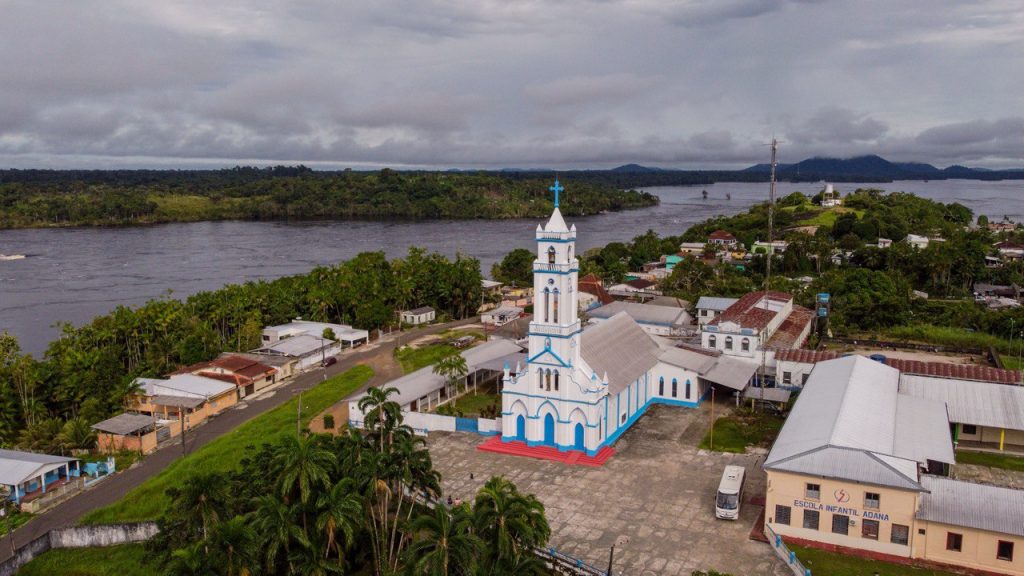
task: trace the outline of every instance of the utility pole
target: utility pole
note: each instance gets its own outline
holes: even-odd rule
[[[713,442],[714,416],[714,410],[715,392],[714,385],[710,383],[711,387],[711,394],[710,417],[709,447],[710,450],[713,450]]]

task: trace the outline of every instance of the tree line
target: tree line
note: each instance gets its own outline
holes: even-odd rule
[[[830,327],[835,334],[883,330],[901,326],[952,326],[1005,338],[1024,325],[1024,308],[994,311],[973,303],[972,290],[974,282],[1024,285],[1024,262],[1007,262],[997,268],[986,267],[985,256],[995,254],[994,243],[1006,239],[1024,243],[1024,231],[996,235],[983,226],[971,227],[974,214],[959,203],[944,204],[905,193],[886,194],[869,188],[845,196],[842,210],[823,210],[813,196],[796,192],[777,201],[774,213],[775,238],[789,242],[784,254],[772,256],[771,288],[792,293],[801,305],[812,307],[819,291],[832,294]],[[628,272],[639,270],[643,264],[677,253],[681,242],[705,242],[710,233],[723,228],[748,247],[755,241],[768,239],[768,202],[763,202],[736,216],[710,218],[675,236],[661,236],[649,230],[627,242],[614,242],[586,252],[580,259],[580,275],[593,273],[610,283],[621,282]],[[714,248],[708,245],[703,258],[685,258],[659,286],[665,293],[694,303],[702,296],[736,297],[765,287],[766,253],[757,253],[744,262],[720,262],[713,259]],[[493,275],[506,281],[529,282],[533,256],[528,250],[515,250],[494,266]],[[903,241],[909,233],[943,238],[920,250]],[[883,249],[876,247],[880,237],[894,240],[891,246]],[[928,299],[919,298],[913,291],[927,292]]]
[[[0,171],[0,228],[85,225],[120,225],[219,220],[413,219],[446,219],[543,217],[551,212],[550,176],[523,179],[495,173],[396,171],[388,169],[368,172],[318,172],[301,166],[200,171],[69,171],[12,170]],[[648,193],[620,189],[604,182],[579,182],[562,205],[562,212],[575,216],[657,205],[658,198]]]
[[[475,314],[482,297],[480,266],[476,259],[458,256],[454,260],[413,247],[405,257],[388,261],[383,252],[366,252],[337,265],[317,267],[307,274],[238,284],[176,300],[169,295],[136,307],[120,306],[80,327],[62,324],[60,337],[51,343],[40,360],[21,352],[14,336],[0,333],[0,444],[51,452],[88,444],[88,426],[120,411],[137,378],[161,376],[183,366],[211,359],[225,351],[245,351],[258,347],[263,326],[285,323],[298,317],[314,321],[339,322],[370,330],[398,324],[398,311],[427,304],[450,318],[464,318]]]
[[[546,545],[551,533],[542,503],[532,495],[522,495],[513,483],[502,477],[489,478],[471,503],[442,503],[440,477],[422,440],[404,423],[399,405],[387,398],[398,390],[372,388],[359,404],[365,415],[365,429],[345,429],[339,436],[290,434],[252,450],[237,469],[230,473],[200,473],[168,491],[173,503],[159,522],[159,535],[147,544],[151,561],[170,576],[291,574],[317,576],[332,574],[415,575],[446,576],[551,574],[533,550]]]

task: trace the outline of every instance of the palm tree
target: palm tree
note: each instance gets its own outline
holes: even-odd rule
[[[354,482],[350,479],[346,478],[334,485],[331,490],[322,494],[317,501],[318,513],[316,523],[316,528],[326,540],[326,544],[324,548],[324,557],[328,556],[333,549],[337,553],[339,565],[343,562],[344,558],[342,551],[353,544],[357,530],[361,527],[363,518],[363,508],[362,499],[355,491]],[[341,539],[340,547],[337,538],[340,533]]]
[[[459,353],[453,352],[436,363],[433,368],[433,373],[445,377],[447,382],[448,386],[453,387],[468,374],[469,370],[465,358]]]
[[[217,473],[199,473],[185,480],[179,488],[171,488],[169,492],[176,507],[182,514],[192,533],[200,532],[203,540],[207,540],[212,527],[218,523],[226,515],[228,496],[228,480],[224,475]]]
[[[512,482],[502,477],[492,477],[478,493],[473,506],[473,515],[476,532],[484,542],[487,560],[490,565],[490,573],[517,556],[529,554],[534,547],[544,546],[550,536],[550,529],[544,514],[544,507],[533,495],[523,496]]]
[[[96,439],[96,433],[82,417],[77,417],[71,419],[64,423],[62,430],[58,436],[58,441],[64,446],[70,449],[90,449],[95,445]]]
[[[309,546],[308,537],[297,521],[300,512],[297,504],[290,506],[275,495],[265,495],[256,499],[255,504],[254,527],[259,535],[266,571],[271,574],[281,572],[278,561],[282,558],[289,562],[287,573],[291,573],[290,554],[292,543],[297,543],[301,546]]]
[[[399,393],[398,389],[393,387],[385,388],[370,388],[365,396],[359,400],[358,407],[363,414],[364,426],[370,433],[378,438],[378,450],[383,451],[384,439],[390,439],[392,431],[402,422],[401,407],[396,403],[389,400],[390,396]]]
[[[407,569],[411,574],[429,576],[470,575],[474,573],[478,555],[482,547],[480,540],[471,532],[471,521],[467,504],[450,509],[442,505],[434,507],[433,513],[420,515],[409,525],[409,531],[414,541],[406,553],[407,561]]]
[[[166,571],[167,576],[206,576],[210,573],[207,567],[207,559],[206,555],[203,551],[203,542],[197,542],[195,544],[174,550],[171,554],[171,558]]]
[[[329,484],[331,471],[336,467],[337,461],[333,453],[322,446],[319,440],[312,436],[299,437],[288,435],[283,438],[282,444],[272,462],[272,477],[277,477],[280,495],[287,502],[291,501],[297,494],[303,505],[307,504],[316,489],[325,487]]]
[[[213,531],[210,544],[218,558],[216,564],[222,569],[225,576],[250,576],[257,565],[256,556],[256,532],[249,523],[248,518],[241,516],[236,516],[231,519],[217,525]]]

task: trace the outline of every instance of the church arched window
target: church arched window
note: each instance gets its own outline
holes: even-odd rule
[[[549,247],[547,254],[548,256],[548,261],[551,265],[555,263],[556,255],[556,251],[554,247]]]
[[[549,289],[545,288],[544,290],[543,305],[543,314],[544,322],[549,322],[550,293]]]
[[[685,396],[688,401],[691,397],[691,381],[687,380],[685,384]]]
[[[659,389],[658,394],[663,397],[665,393],[664,388],[665,383],[664,378],[665,377],[660,377],[659,380]]]
[[[556,370],[554,373],[554,390],[557,391],[559,390],[559,372]]]
[[[673,398],[676,398],[678,394],[678,384],[677,379],[673,378],[671,384],[672,388],[671,389],[672,394],[671,394]]]
[[[731,336],[727,336],[725,340],[725,350],[732,350],[733,348],[733,340]]]
[[[715,349],[717,347],[716,340],[716,336],[714,335],[710,335],[708,340],[709,344],[709,348]]]
[[[540,368],[538,368],[538,385],[539,389],[543,390],[544,386],[544,370]]]
[[[750,342],[749,338],[743,338],[741,344],[742,351],[749,351],[750,349]]]
[[[545,386],[545,390],[547,391],[551,391],[551,372],[550,370],[546,370],[545,375],[545,379],[546,381]]]
[[[560,294],[556,288],[553,294],[552,321],[557,324],[559,320],[559,306]]]

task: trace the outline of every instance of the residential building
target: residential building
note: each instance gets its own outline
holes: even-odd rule
[[[342,347],[351,348],[368,342],[369,335],[368,331],[356,329],[348,325],[308,321],[297,319],[289,323],[281,325],[268,327],[263,330],[262,339],[263,346],[267,346],[288,338],[304,335],[322,338],[329,338],[324,335],[333,332],[334,337],[328,339],[341,343]]]
[[[497,326],[502,326],[519,318],[524,312],[523,308],[504,305],[496,309],[486,312],[481,315],[481,323]]]
[[[784,253],[788,246],[788,242],[784,240],[775,240],[770,242],[760,241],[755,241],[751,248],[751,253],[755,254],[759,253],[766,254],[771,253],[776,255]]]
[[[638,298],[660,296],[662,293],[658,291],[656,282],[645,279],[635,279],[611,286],[607,292],[614,297],[640,297]]]
[[[676,254],[666,255],[662,257],[665,270],[670,273],[674,270],[675,266],[682,262],[684,255]]]
[[[814,320],[813,311],[795,304],[791,295],[775,291],[761,291],[747,294],[731,305],[719,315],[701,327],[701,343],[704,348],[719,350],[728,355],[746,358],[759,363],[769,359],[761,356],[768,350],[800,348],[809,336]]]
[[[913,247],[917,249],[926,249],[930,242],[930,240],[928,237],[920,235],[912,234],[908,234],[904,240]]]
[[[737,298],[711,297],[703,296],[698,299],[696,306],[698,326],[703,326],[716,318],[738,300]]]
[[[620,312],[624,312],[640,325],[640,327],[650,334],[661,336],[681,336],[694,327],[687,311],[678,307],[661,306],[648,303],[644,304],[624,301],[616,301],[600,307],[592,309],[588,312],[589,322],[595,324],[608,320]]]
[[[734,235],[722,229],[712,232],[708,237],[708,243],[713,244],[722,249],[731,250],[738,246],[738,241]]]
[[[4,449],[0,449],[0,486],[5,487],[10,494],[9,498],[17,504],[35,499],[71,481],[81,475],[79,459],[66,457]]]
[[[1007,241],[996,243],[995,247],[1002,259],[1006,261],[1014,261],[1024,259],[1024,244]]]
[[[238,354],[224,354],[214,360],[185,367],[171,374],[191,374],[216,379],[237,385],[239,398],[247,397],[274,384],[277,379],[278,369],[251,357]]]
[[[90,426],[96,432],[97,440],[97,450],[102,453],[114,453],[122,451],[131,451],[143,454],[148,454],[156,450],[160,440],[176,435],[166,424],[159,424],[154,416],[127,413],[123,413]]]
[[[342,350],[342,344],[311,333],[303,333],[274,342],[257,349],[252,353],[273,356],[282,356],[295,359],[295,369],[300,372],[315,366],[324,361],[327,357],[339,354]]]
[[[436,312],[431,306],[423,306],[411,310],[401,311],[401,323],[415,325],[424,324],[432,322],[436,319]]]
[[[691,255],[700,255],[704,253],[706,247],[706,243],[694,242],[684,242],[680,244],[679,256]],[[735,247],[735,242],[731,245]],[[734,242],[735,238],[733,238]]]
[[[893,240],[879,237],[877,241],[876,246],[881,249],[885,249],[891,247]]]
[[[129,411],[153,417],[161,423],[177,429],[172,433],[178,433],[183,426],[186,430],[199,425],[211,417],[235,405],[238,401],[237,385],[216,379],[190,374],[177,374],[165,379],[137,378],[141,393],[134,396],[129,406]]]

